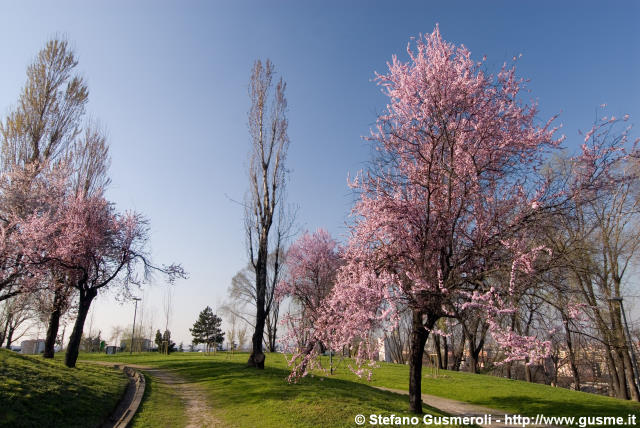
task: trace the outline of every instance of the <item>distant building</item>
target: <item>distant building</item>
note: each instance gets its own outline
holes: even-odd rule
[[[45,340],[41,339],[34,339],[30,340],[26,340],[21,342],[21,354],[39,354],[44,352],[45,346]]]

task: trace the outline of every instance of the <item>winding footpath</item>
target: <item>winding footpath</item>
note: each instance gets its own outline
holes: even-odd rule
[[[141,370],[153,377],[158,381],[167,385],[175,391],[185,404],[185,414],[187,418],[187,423],[186,428],[217,427],[223,427],[224,425],[212,415],[211,408],[208,403],[205,390],[199,385],[189,381],[169,371],[157,368],[133,365],[127,365]]]
[[[185,416],[187,420],[186,428],[195,428],[210,427],[219,428],[227,426],[213,416],[212,409],[208,403],[206,390],[200,385],[186,379],[169,370],[141,365],[131,364],[115,364],[106,362],[86,361],[92,363],[114,367],[124,366],[139,370],[154,378],[154,380],[167,386],[172,389],[185,405]],[[451,416],[464,416],[480,418],[486,415],[492,415],[492,420],[487,424],[478,424],[482,427],[503,428],[518,426],[523,426],[519,423],[506,424],[505,416],[513,416],[503,411],[422,393],[422,400],[428,406]],[[381,387],[374,388],[398,394],[408,395],[408,391]],[[551,426],[530,424],[529,427]],[[131,398],[128,403],[120,403],[126,405],[130,404]],[[126,395],[123,401],[127,401]]]
[[[107,362],[93,361],[86,361],[84,362],[114,367],[128,367],[142,371],[156,380],[172,389],[185,405],[185,416],[187,420],[186,428],[197,428],[207,427],[221,428],[226,426],[213,416],[212,410],[208,402],[206,392],[202,386],[196,383],[190,381],[170,371],[160,368],[134,364],[116,364]],[[125,400],[129,399],[125,395]]]

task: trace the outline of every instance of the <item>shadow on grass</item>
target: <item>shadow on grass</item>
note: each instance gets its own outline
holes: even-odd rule
[[[486,401],[486,405],[490,407],[508,406],[512,408],[520,409],[517,413],[526,416],[534,416],[538,414],[543,414],[547,416],[626,416],[630,413],[638,413],[639,410],[637,406],[630,402],[624,402],[618,403],[615,407],[602,401],[596,402],[586,402],[564,401],[556,399],[546,399],[538,397],[533,402],[529,396],[517,395],[513,395],[508,397],[487,397]]]
[[[303,378],[299,384],[289,384],[286,379],[289,374],[283,354],[271,354],[267,356],[267,367],[263,371],[246,367],[246,355],[219,356],[191,355],[185,353],[168,356],[138,355],[121,357],[125,361],[173,370],[178,375],[201,384],[207,391],[213,407],[222,413],[221,418],[227,421],[238,420],[241,426],[277,426],[277,421],[283,426],[349,426],[346,421],[353,425],[353,416],[357,414],[408,415],[408,396],[376,389],[371,385],[400,389],[407,389],[408,367],[382,364],[380,368],[375,370],[371,384],[356,378],[343,368],[335,377],[327,378],[318,376]],[[517,414],[527,415],[544,414],[548,416],[622,416],[639,413],[640,407],[638,403],[561,389],[480,375],[447,372],[445,376],[425,377],[422,392]],[[277,409],[285,416],[279,419],[274,415],[251,419],[251,414],[262,415],[264,408]],[[339,415],[328,421],[324,416],[338,408]],[[425,412],[444,415],[440,410],[425,406]]]
[[[339,379],[315,376],[302,378],[299,383],[293,384],[286,380],[290,372],[284,368],[266,367],[263,371],[247,367],[245,362],[214,360],[207,362],[195,360],[191,361],[179,360],[163,362],[162,367],[173,370],[178,375],[195,382],[201,383],[212,393],[215,403],[222,408],[241,402],[247,405],[263,405],[266,399],[274,406],[287,402],[301,402],[312,403],[330,399],[344,404],[365,405],[382,413],[408,413],[408,396],[378,389],[366,384]],[[436,415],[449,415],[437,409],[424,404],[424,411]]]
[[[71,427],[97,426],[114,410],[127,384],[127,380],[123,373],[108,368],[79,365],[79,369],[70,369],[57,362],[45,360],[38,356],[28,357],[8,351],[0,351],[0,426],[15,427],[56,427],[60,426]]]

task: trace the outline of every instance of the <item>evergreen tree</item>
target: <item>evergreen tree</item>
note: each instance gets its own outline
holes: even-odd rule
[[[159,329],[158,329],[155,335],[155,339],[154,341],[157,346],[158,353],[162,351],[162,335]]]
[[[169,330],[165,330],[165,331],[162,337],[162,352],[168,355],[176,350],[176,344],[171,339],[171,334]]]
[[[198,344],[202,343],[206,345],[206,353],[213,347],[214,349],[224,341],[224,334],[220,327],[222,322],[221,318],[214,314],[211,308],[208,305],[204,310],[200,312],[199,316],[193,327],[189,329],[192,335],[194,344]]]

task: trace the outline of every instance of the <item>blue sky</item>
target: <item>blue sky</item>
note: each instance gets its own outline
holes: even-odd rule
[[[65,35],[77,51],[80,72],[88,81],[90,92],[89,113],[108,129],[112,158],[112,185],[107,195],[122,209],[136,209],[151,218],[153,258],[157,263],[181,262],[192,276],[176,285],[171,326],[175,339],[189,343],[188,328],[206,304],[216,308],[224,298],[232,276],[247,263],[241,207],[231,200],[241,200],[247,188],[246,157],[249,147],[247,81],[255,58],[270,58],[288,85],[290,149],[288,163],[290,170],[289,201],[299,206],[298,223],[300,230],[324,227],[341,239],[346,235],[345,223],[353,198],[347,186],[347,176],[363,167],[371,152],[362,139],[386,103],[372,79],[375,71],[383,72],[393,53],[403,58],[409,38],[432,31],[437,22],[446,40],[467,46],[476,59],[487,54],[487,67],[492,71],[522,52],[517,74],[530,80],[531,97],[539,101],[541,121],[559,112],[569,149],[580,143],[576,130],[589,128],[598,105],[608,103],[608,115],[630,114],[632,124],[640,119],[640,57],[640,2],[541,1],[537,2],[312,1],[38,2],[0,2],[0,38],[3,47],[0,74],[0,113],[4,115],[15,102],[25,79],[25,69],[50,36]],[[108,296],[101,296],[96,304],[93,327],[108,337],[112,326],[131,324],[132,304],[118,305]],[[163,287],[159,282],[145,290],[145,318],[161,328]]]

